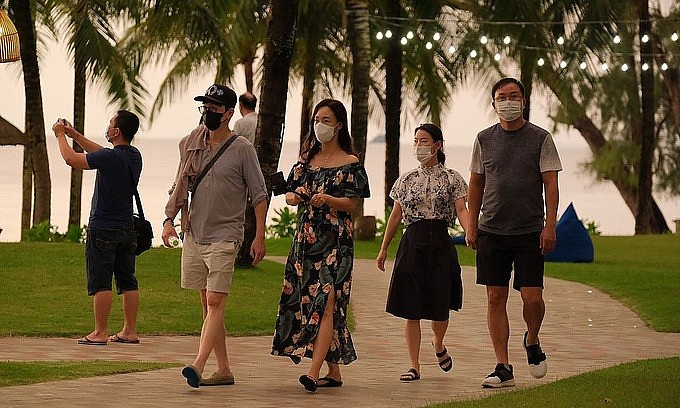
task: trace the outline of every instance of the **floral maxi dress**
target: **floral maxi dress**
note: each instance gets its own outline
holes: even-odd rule
[[[271,354],[290,357],[297,365],[303,357],[312,358],[313,348],[330,291],[335,290],[335,306],[333,310],[333,339],[325,358],[327,362],[349,364],[357,358],[347,324],[347,308],[350,296],[353,264],[353,230],[351,214],[331,209],[327,204],[317,208],[307,204],[300,204],[305,206],[300,216],[297,231],[286,264],[283,284]],[[352,197],[365,198],[370,196],[367,173],[359,162],[331,168],[315,168],[298,162],[291,171],[288,180],[290,191],[302,186],[307,188],[311,194],[324,193],[337,197]]]

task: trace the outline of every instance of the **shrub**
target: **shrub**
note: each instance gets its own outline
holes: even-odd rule
[[[276,217],[272,217],[272,221],[273,223],[267,226],[267,232],[270,238],[291,238],[295,236],[299,219],[299,212],[292,212],[288,206],[274,210]]]
[[[33,242],[72,242],[77,243],[84,242],[86,229],[86,226],[80,227],[76,225],[71,225],[65,234],[60,234],[58,231],[58,227],[53,225],[47,220],[45,220],[35,225],[27,231],[23,239],[24,241]]]

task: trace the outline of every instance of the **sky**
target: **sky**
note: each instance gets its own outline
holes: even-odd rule
[[[59,118],[73,119],[73,70],[64,44],[49,40],[46,44],[44,56],[40,62],[42,93],[47,137],[52,136],[51,125]],[[490,106],[490,84],[479,90],[471,86],[463,88],[454,95],[452,106],[444,115],[442,126],[446,143],[454,145],[471,145],[478,131],[494,123],[497,119]],[[196,108],[200,103],[193,101],[194,96],[203,94],[213,81],[214,77],[208,75],[193,78],[185,92],[164,108],[152,124],[143,121],[141,130],[137,137],[148,138],[166,138],[179,139],[188,133],[198,121],[199,114]],[[23,131],[24,127],[25,100],[20,62],[0,64],[0,88],[2,92],[0,99],[0,115]],[[95,84],[88,84],[87,89],[85,135],[103,138],[103,132],[111,116],[115,114],[118,106],[109,106],[104,92]],[[286,114],[284,141],[296,142],[298,138],[301,107],[301,86],[297,80],[290,84]],[[549,96],[536,92],[532,98],[532,122],[551,131],[553,125],[546,113]],[[143,73],[143,79],[154,98],[161,81],[168,70],[168,66],[158,66]],[[424,116],[409,117],[403,114],[402,125],[402,142],[410,142],[412,129],[428,119]],[[554,134],[558,145],[585,145],[576,131],[567,131],[563,128]],[[229,85],[239,94],[246,91],[242,71],[239,67],[234,83]],[[368,140],[383,133],[384,123],[377,123],[373,120],[369,125]],[[351,105],[349,100],[344,100],[349,109]],[[237,109],[234,120],[240,117]],[[149,107],[153,100],[148,100]],[[256,96],[260,96],[256,89]]]

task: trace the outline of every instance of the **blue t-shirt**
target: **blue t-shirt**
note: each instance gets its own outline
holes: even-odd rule
[[[119,228],[132,224],[134,187],[131,178],[131,173],[134,180],[134,186],[138,183],[142,168],[142,156],[137,148],[127,145],[120,145],[113,148],[105,148],[87,154],[86,157],[89,167],[97,170],[89,220],[89,227]]]

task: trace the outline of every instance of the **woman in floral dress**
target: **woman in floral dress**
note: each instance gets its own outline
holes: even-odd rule
[[[284,281],[271,354],[290,357],[297,365],[304,356],[312,359],[308,372],[298,379],[308,392],[315,392],[318,387],[332,387],[342,385],[339,363],[348,364],[357,358],[346,320],[351,287],[353,263],[353,230],[351,212],[360,200],[370,195],[366,171],[353,152],[352,141],[347,128],[347,112],[341,101],[326,99],[318,103],[314,109],[310,129],[299,162],[293,166],[288,179],[287,205],[302,206],[298,228],[285,267]],[[328,375],[318,378],[324,359],[328,364]]]
[[[466,231],[468,224],[468,212],[466,206],[467,184],[459,173],[444,166],[445,156],[442,151],[443,137],[441,129],[434,124],[421,124],[415,131],[414,154],[420,166],[401,175],[392,188],[390,195],[394,200],[394,207],[387,224],[386,230],[377,259],[378,268],[384,271],[388,247],[402,219],[406,229],[398,248],[388,295],[386,311],[398,317],[406,319],[405,334],[411,368],[399,376],[402,381],[420,380],[420,367],[419,358],[421,338],[420,319],[430,320],[433,333],[432,342],[439,366],[446,373],[454,366],[443,341],[449,323],[449,310],[459,310],[462,305],[462,288],[461,271],[455,247],[448,233],[448,227],[454,227],[457,216]]]

